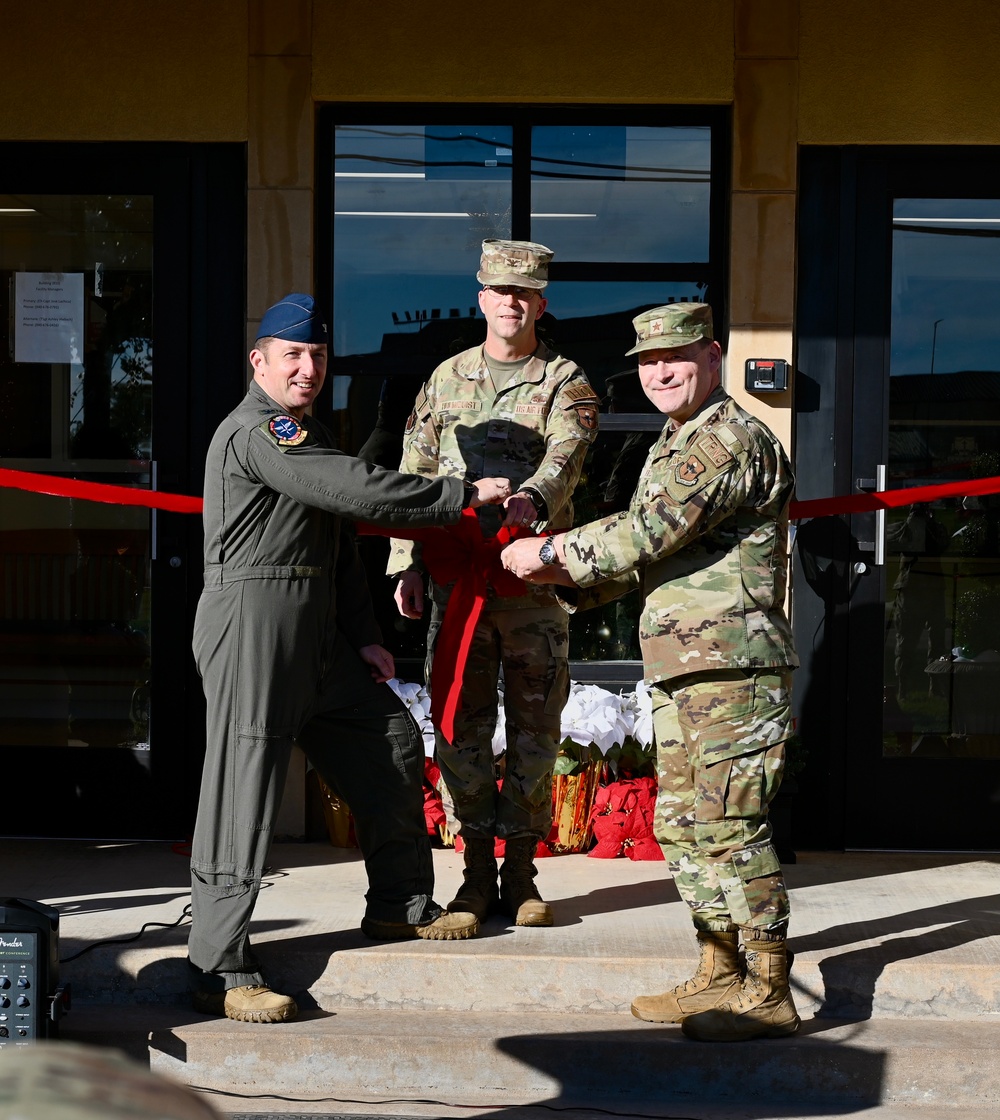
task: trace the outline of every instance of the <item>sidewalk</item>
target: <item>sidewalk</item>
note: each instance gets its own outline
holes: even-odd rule
[[[271,870],[256,909],[252,934],[274,985],[295,993],[305,1013],[300,1023],[261,1028],[198,1017],[188,1010],[184,928],[151,928],[136,942],[102,945],[62,966],[62,979],[73,984],[74,1010],[65,1021],[64,1036],[99,1039],[143,1054],[149,1042],[152,1067],[225,1095],[251,1083],[254,1091],[294,1097],[299,1112],[308,1097],[384,1100],[386,1094],[414,1103],[383,1110],[392,1115],[502,1115],[494,1111],[420,1112],[416,1101],[429,1098],[480,1109],[556,1100],[575,1108],[609,1094],[619,1115],[641,1115],[650,1101],[684,1103],[684,1116],[710,1115],[712,1102],[732,1101],[724,1115],[801,1115],[789,1101],[811,1101],[811,1116],[919,1105],[987,1115],[1000,1106],[1000,855],[804,853],[786,871],[793,905],[794,989],[804,1028],[796,1039],[719,1048],[683,1042],[677,1028],[643,1025],[627,1013],[634,994],[663,990],[689,975],[696,953],[690,922],[662,863],[566,856],[539,861],[538,885],[556,909],[554,929],[518,929],[492,918],[479,938],[464,942],[371,942],[359,933],[365,876],[357,852],[321,844],[276,845]],[[7,840],[0,894],[47,902],[60,910],[60,958],[101,940],[135,934],[145,922],[175,922],[187,902],[187,860],[166,845]],[[435,852],[439,900],[449,900],[461,877],[461,856],[448,850]],[[464,1083],[449,1055],[464,1052],[484,1077]],[[769,1111],[745,1111],[749,1082],[770,1102]],[[233,1056],[248,1044],[253,1051],[253,1076]],[[762,1047],[763,1067],[746,1063]],[[626,1066],[609,1058],[625,1046]],[[250,1111],[234,1097],[229,1111]],[[620,1112],[627,1098],[638,1112]]]

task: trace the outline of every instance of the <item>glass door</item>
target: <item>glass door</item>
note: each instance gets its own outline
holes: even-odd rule
[[[1000,703],[1000,592],[999,497],[936,498],[934,484],[1000,475],[1000,182],[994,157],[947,159],[888,159],[859,164],[853,359],[852,472],[855,489],[920,489],[922,498],[900,509],[851,518],[854,547],[847,649],[848,727],[846,793],[848,846],[937,849],[994,849],[1000,846]],[[954,183],[976,183],[981,197],[956,197]]]
[[[0,352],[0,452],[5,469],[148,490],[152,484],[151,440],[153,281],[153,199],[147,195],[31,195],[0,195],[0,321],[10,324],[6,346]],[[102,756],[71,772],[98,777],[134,797],[148,781],[150,741],[149,685],[152,668],[150,621],[151,513],[145,508],[49,496],[16,487],[0,488],[0,745],[36,754],[58,747]]]
[[[148,499],[149,490],[200,495],[206,447],[214,427],[245,391],[244,321],[245,153],[240,145],[102,144],[0,145],[0,546],[0,779],[9,795],[0,806],[0,835],[110,839],[183,838],[191,829],[204,743],[204,708],[190,650],[191,624],[201,585],[201,519],[194,515],[151,511],[130,498]],[[113,503],[41,493],[69,481],[75,486],[112,485],[121,500]]]
[[[893,207],[887,487],[895,490],[1000,474],[1000,199],[896,198]],[[884,657],[883,755],[888,758],[1000,759],[1000,496],[934,499],[889,512],[878,529],[884,537],[887,587]]]

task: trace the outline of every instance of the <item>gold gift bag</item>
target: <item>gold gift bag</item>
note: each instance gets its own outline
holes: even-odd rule
[[[553,823],[547,844],[554,854],[566,854],[586,851],[590,844],[592,836],[590,817],[600,783],[604,764],[602,760],[594,760],[584,764],[580,770],[571,775],[557,774],[553,776]]]
[[[349,807],[346,802],[335,794],[315,770],[313,770],[320,795],[323,813],[332,847],[353,848],[358,847],[355,835],[353,818]]]

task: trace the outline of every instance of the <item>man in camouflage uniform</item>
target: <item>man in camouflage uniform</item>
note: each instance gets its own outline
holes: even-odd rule
[[[196,614],[193,647],[207,698],[207,748],[191,856],[192,918],[188,949],[196,986],[195,1009],[247,1022],[279,1022],[296,1016],[295,1000],[266,986],[247,934],[280,802],[293,741],[299,744],[324,780],[351,805],[369,880],[362,931],[372,938],[437,937],[457,920],[432,901],[433,867],[422,807],[423,745],[418,729],[386,682],[394,673],[393,658],[384,648],[347,518],[390,527],[455,524],[464,507],[509,497],[509,483],[488,478],[469,486],[454,478],[421,479],[372,466],[335,450],[330,432],[307,412],[322,388],[326,372],[328,331],[310,296],[294,292],[266,311],[250,361],[255,375],[246,397],[218,427],[208,451],[205,481],[205,584]]]
[[[779,787],[790,728],[790,672],[797,663],[783,607],[787,566],[787,508],[794,482],[787,460],[775,435],[725,393],[720,384],[721,348],[713,338],[711,310],[704,304],[675,304],[653,309],[635,318],[640,381],[647,396],[669,419],[650,452],[629,509],[543,542],[519,540],[503,552],[505,566],[522,578],[579,588],[561,595],[578,609],[607,602],[638,586],[643,599],[640,633],[645,675],[651,683],[659,775],[656,832],[679,892],[690,908],[701,949],[700,965],[694,978],[662,995],[637,997],[632,1014],[651,1022],[682,1022],[686,1035],[704,1040],[732,1040],[794,1033],[799,1023],[787,982],[788,900],[767,817],[768,804]],[[746,970],[741,974],[738,953],[740,935],[746,950]]]
[[[544,311],[550,249],[530,242],[488,240],[482,244],[479,303],[487,324],[486,342],[440,364],[419,393],[405,433],[401,471],[471,480],[500,473],[516,491],[505,503],[506,517],[496,507],[479,513],[483,534],[490,538],[503,525],[563,529],[573,524],[572,496],[589,446],[596,437],[598,400],[580,368],[554,353],[536,338],[536,323]],[[533,588],[523,597],[501,597],[491,591],[472,640],[452,742],[438,735],[437,758],[460,824],[465,856],[464,883],[448,911],[466,916],[467,928],[451,936],[472,936],[498,899],[519,925],[551,926],[553,914],[534,886],[534,851],[551,826],[551,778],[560,739],[560,715],[568,695],[568,619],[549,588]],[[419,548],[408,541],[394,541],[387,573],[399,577],[395,599],[404,617],[420,618],[425,603]],[[502,666],[505,686],[506,750],[502,787],[498,792],[492,747],[498,707],[497,686]],[[431,583],[427,675],[451,588]],[[505,840],[504,862],[499,874],[494,853],[495,837]]]

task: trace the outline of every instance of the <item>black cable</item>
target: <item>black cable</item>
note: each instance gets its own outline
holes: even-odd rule
[[[137,933],[124,937],[103,939],[85,946],[76,953],[64,958],[60,958],[59,963],[64,964],[77,959],[86,953],[102,945],[128,943],[139,939],[148,927],[174,928],[180,925],[191,913],[191,904],[188,903],[177,920],[170,923],[150,921],[145,923]]]
[[[587,1105],[558,1106],[543,1102],[513,1105],[507,1102],[500,1104],[460,1104],[433,1099],[418,1098],[377,1100],[364,1100],[352,1098],[325,1097],[319,1098],[298,1098],[275,1094],[243,1094],[189,1084],[188,1088],[196,1092],[244,1100],[274,1100],[293,1103],[316,1103],[357,1104],[374,1106],[420,1104],[460,1109],[538,1108],[558,1113],[569,1112],[593,1112],[608,1116],[628,1118],[628,1120],[702,1120],[702,1118],[665,1114],[626,1112]]]
[[[191,915],[191,904],[187,903],[176,921],[170,923],[151,921],[145,923],[137,933],[123,937],[102,939],[85,946],[76,953],[64,958],[60,958],[58,963],[63,964],[73,961],[90,951],[103,945],[129,943],[139,939],[148,928],[155,927],[168,929],[180,926],[183,921]],[[267,878],[271,880],[288,876],[288,872],[279,870],[275,872],[269,868],[265,868],[262,874],[261,890],[271,887],[273,882],[264,880]]]

